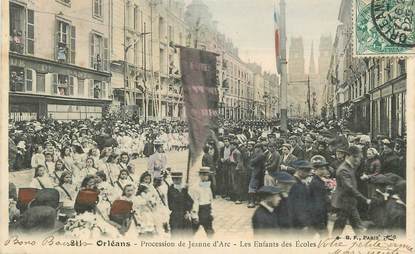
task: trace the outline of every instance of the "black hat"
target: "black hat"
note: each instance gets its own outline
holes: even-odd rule
[[[279,194],[283,192],[279,187],[273,186],[264,186],[260,188],[257,193],[260,195],[265,196],[269,196]]]
[[[179,171],[174,171],[176,172],[171,172],[171,177],[174,178],[182,178],[183,177],[183,173]]]
[[[199,170],[199,174],[212,174],[212,172],[210,168],[211,167],[201,167]]]
[[[327,166],[330,164],[326,161],[325,157],[324,157],[320,155],[316,155],[311,158],[311,163],[313,167],[322,167]]]
[[[296,181],[294,177],[290,174],[286,172],[282,171],[276,171],[271,173],[271,176],[276,179],[277,183],[295,183]]]
[[[311,170],[313,167],[311,163],[309,161],[305,160],[297,160],[293,162],[292,165],[296,170],[311,171]]]

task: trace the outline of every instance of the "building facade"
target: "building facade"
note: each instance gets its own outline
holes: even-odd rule
[[[350,42],[352,34],[351,19],[352,7],[350,1],[343,0],[341,4],[339,15],[339,20],[341,23],[338,27],[326,79],[325,96],[326,117],[330,118],[345,119],[350,129],[355,132],[359,132],[369,134],[373,137],[380,135],[391,137],[402,137],[406,135],[406,89],[407,85],[406,76],[406,60],[397,58],[352,58],[352,46]]]
[[[184,119],[183,101],[181,93],[181,77],[179,63],[179,46],[186,46],[187,36],[187,27],[184,22],[184,2],[180,0],[150,0],[125,0],[123,1],[114,1],[112,7],[113,18],[112,23],[113,32],[112,37],[112,60],[111,68],[113,75],[114,99],[114,107],[139,116],[144,120],[159,120],[164,118],[177,119]]]
[[[96,118],[100,118],[111,102],[111,76],[109,66],[110,58],[108,37],[110,37],[109,14],[109,6],[108,1],[99,0],[89,1],[55,0],[40,0],[36,1],[18,0],[9,0],[10,32],[9,69],[10,82],[9,86],[10,104],[10,118],[16,120],[30,120],[51,117],[61,120]]]

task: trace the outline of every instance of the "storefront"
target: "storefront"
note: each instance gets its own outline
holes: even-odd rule
[[[61,120],[67,120],[91,118],[100,118],[105,109],[111,103],[110,96],[110,87],[111,73],[104,72],[73,65],[16,53],[10,53],[10,77],[9,108],[10,118],[16,120],[32,120],[49,117]]]
[[[396,79],[390,81],[372,91],[371,92],[371,109],[372,115],[371,128],[373,136],[384,135],[393,138],[406,135],[406,114],[405,110],[406,106],[406,74]]]

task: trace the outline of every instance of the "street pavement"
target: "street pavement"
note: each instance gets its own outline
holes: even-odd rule
[[[253,232],[251,225],[251,218],[255,210],[247,208],[247,204],[245,203],[237,205],[230,201],[225,200],[219,197],[215,199],[212,205],[213,207],[213,217],[214,215],[213,227],[216,233],[216,236],[223,236],[227,238],[243,238],[245,239],[252,238]],[[167,152],[168,162],[168,167],[170,167],[174,170],[181,170],[185,175],[186,172],[188,153],[187,151],[182,151],[178,152]],[[33,178],[34,170],[26,170],[22,171],[9,173],[9,181],[14,183],[18,187],[28,186],[32,178]],[[199,162],[190,172],[190,179],[189,183],[191,189],[193,185],[198,183],[198,175],[197,170]],[[147,158],[141,158],[137,164],[141,167],[147,167]],[[206,236],[201,226],[195,237],[198,237],[204,238]],[[351,227],[347,226],[345,230],[346,234],[352,233]],[[333,224],[332,220],[329,221],[329,229],[331,229]]]

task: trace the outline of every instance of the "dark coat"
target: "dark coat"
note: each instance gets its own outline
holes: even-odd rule
[[[402,177],[406,176],[400,166],[400,160],[398,156],[395,152],[392,152],[387,154],[383,153],[381,156],[382,173],[384,174],[389,173],[394,173]]]
[[[290,229],[292,226],[292,217],[290,211],[290,206],[288,198],[282,198],[280,202],[275,211],[278,215],[278,223],[280,228],[285,229]]]
[[[379,159],[377,158],[373,158],[375,159],[368,159],[365,164],[365,168],[364,170],[367,175],[368,173],[368,175],[381,173],[381,163]]]
[[[266,157],[265,170],[267,170],[269,173],[273,172],[281,170],[280,169],[281,158],[280,154],[276,151],[273,152],[269,152]]]
[[[253,174],[258,177],[260,177],[261,173],[263,178],[263,176],[265,167],[265,156],[263,152],[258,153],[254,154],[253,155],[249,163],[249,167],[252,173]]]
[[[290,213],[292,217],[292,224],[293,228],[301,229],[310,225],[310,210],[309,206],[310,202],[310,195],[308,187],[306,184],[296,177],[296,183],[292,187],[289,193],[288,198],[290,206]]]
[[[287,156],[288,157],[284,159],[284,156],[281,156],[281,164],[279,165],[283,165],[288,167],[287,170],[288,173],[293,174],[295,173],[295,169],[291,166],[293,162],[297,160],[297,157],[292,154],[290,154]]]
[[[339,167],[336,172],[336,182],[337,184],[336,189],[333,195],[332,202],[332,206],[339,209],[344,209],[346,210],[357,206],[358,199],[367,200],[357,189],[357,182],[356,178],[355,171],[349,163],[345,160]]]
[[[213,156],[205,152],[202,158],[202,166],[204,167],[208,167],[210,168],[212,172],[216,172],[216,163]]]
[[[292,154],[297,157],[297,158],[302,160],[303,159],[305,158],[305,152],[299,145],[295,145],[295,146],[293,150]]]
[[[278,217],[276,213],[275,212],[271,212],[264,207],[264,206],[260,205],[256,210],[252,218],[252,225],[254,232],[255,236],[262,233],[266,233],[275,232],[278,230],[279,226]]]
[[[406,226],[406,207],[404,204],[393,198],[389,198],[389,199],[386,205],[386,218],[385,227],[389,230],[393,231],[394,230],[405,230]]]
[[[184,215],[185,217],[186,212],[191,212],[193,204],[193,200],[190,196],[187,189],[185,188],[180,191],[172,185],[169,186],[167,195],[168,197],[168,206],[171,211],[170,218],[170,224],[171,228],[185,228],[189,223],[185,220]]]
[[[154,146],[152,142],[148,142],[144,145],[143,154],[147,157],[152,156],[150,155],[154,154],[155,150]]]
[[[312,179],[309,185],[310,201],[309,200],[310,205],[311,219],[311,223],[314,225],[319,225],[323,224],[327,225],[328,219],[328,212],[330,203],[329,198],[329,194],[330,190],[326,186],[323,180],[319,177],[315,175]]]

